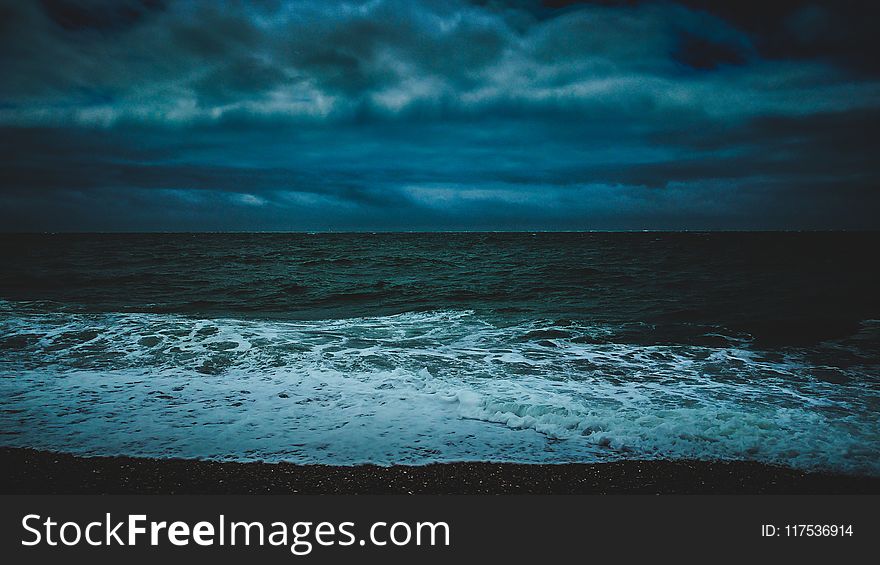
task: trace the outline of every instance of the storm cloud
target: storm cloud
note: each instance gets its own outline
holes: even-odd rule
[[[782,2],[761,10],[730,2],[449,2],[373,0],[368,2],[201,2],[44,0],[0,3],[0,220],[5,230],[241,230],[724,229],[875,229],[880,209],[875,137],[880,119],[880,69],[866,54],[878,43],[866,24],[875,14],[867,3]]]

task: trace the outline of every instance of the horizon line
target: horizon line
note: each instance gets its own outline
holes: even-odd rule
[[[342,235],[435,234],[539,234],[620,233],[788,233],[871,233],[880,232],[880,228],[857,228],[798,229],[794,228],[772,229],[721,229],[604,229],[582,230],[429,230],[175,230],[121,231],[117,230],[71,231],[62,230],[58,231],[0,231],[0,236],[19,235],[195,235],[199,234],[232,235],[261,234],[294,235]]]

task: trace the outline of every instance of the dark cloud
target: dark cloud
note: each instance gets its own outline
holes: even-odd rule
[[[748,60],[748,53],[738,45],[731,45],[724,42],[712,40],[713,38],[685,32],[681,34],[678,46],[673,55],[676,60],[689,67],[699,70],[714,70],[724,66],[742,65]]]
[[[875,75],[880,73],[880,63],[874,54],[880,49],[880,35],[876,34],[875,23],[880,15],[880,5],[862,0],[775,0],[771,2],[745,2],[741,0],[679,0],[675,3],[691,10],[710,14],[728,22],[748,35],[761,56],[772,59],[820,59],[831,60],[850,69]],[[652,4],[652,0],[524,0],[519,5],[543,15],[595,6],[632,8]],[[687,55],[698,55],[692,51]]]
[[[124,31],[141,23],[154,12],[164,8],[165,3],[160,0],[95,0],[88,2],[84,2],[77,0],[39,0],[45,12],[51,21],[65,31],[104,32]]]
[[[780,2],[757,8],[741,2],[538,2],[327,1],[197,2],[43,0],[0,3],[0,166],[0,217],[5,229],[212,229],[480,229],[875,228],[880,207],[873,144],[880,121],[880,79],[866,50],[877,42],[867,23],[875,8],[847,2]]]

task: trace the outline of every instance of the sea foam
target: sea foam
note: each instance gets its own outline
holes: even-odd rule
[[[372,463],[383,464],[473,460],[536,462],[604,461],[627,458],[749,459],[810,469],[880,474],[880,427],[876,415],[880,400],[875,365],[821,366],[804,349],[763,350],[736,338],[720,346],[616,344],[613,327],[538,320],[498,325],[471,311],[416,312],[382,317],[291,322],[227,319],[201,319],[170,315],[127,313],[50,313],[6,302],[0,310],[0,443],[81,453],[342,464]],[[831,370],[838,378],[819,378]]]

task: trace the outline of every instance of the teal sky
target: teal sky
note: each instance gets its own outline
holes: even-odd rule
[[[871,25],[878,12],[870,3],[783,1],[768,7],[744,7],[742,2],[529,2],[333,1],[200,2],[43,0],[0,4],[0,229],[8,231],[397,230],[876,229],[880,215],[875,135],[880,118],[880,66],[868,54],[880,46]]]

